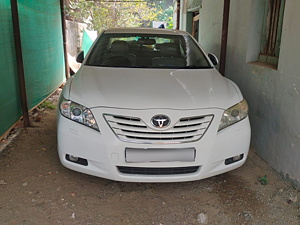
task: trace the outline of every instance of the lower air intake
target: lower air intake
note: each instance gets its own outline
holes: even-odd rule
[[[174,175],[187,174],[191,174],[197,172],[199,168],[199,166],[185,167],[177,167],[159,168],[139,167],[127,167],[119,166],[117,167],[120,173],[126,174],[145,175]]]

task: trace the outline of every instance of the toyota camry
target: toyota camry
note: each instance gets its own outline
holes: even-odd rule
[[[88,53],[80,52],[76,61],[82,62],[81,69],[67,81],[60,97],[58,111],[58,151],[61,163],[66,167],[72,170],[112,180],[132,182],[177,182],[199,180],[226,172],[237,168],[244,164],[248,155],[250,139],[250,128],[247,103],[237,85],[232,81],[219,74],[215,67],[219,60],[212,54],[206,54],[192,36],[183,31],[163,29],[137,28],[106,29],[96,40]]]

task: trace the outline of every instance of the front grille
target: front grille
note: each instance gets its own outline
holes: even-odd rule
[[[213,115],[197,116],[181,118],[174,126],[167,130],[160,131],[156,129],[153,129],[147,125],[144,121],[139,118],[135,117],[122,116],[118,115],[113,115],[105,114],[104,116],[109,125],[118,138],[123,141],[130,142],[134,142],[151,144],[160,143],[178,143],[191,142],[199,140],[204,134],[208,128],[213,118]]]
[[[127,167],[119,166],[117,167],[119,171],[119,172],[125,174],[144,175],[171,175],[190,174],[198,172],[199,166],[185,167],[175,167],[161,168],[157,168],[137,167]]]

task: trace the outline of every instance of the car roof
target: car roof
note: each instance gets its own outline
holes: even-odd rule
[[[189,34],[188,33],[184,31],[171,29],[153,28],[142,28],[138,27],[140,28],[111,28],[104,31],[104,33],[123,33],[146,34],[157,34],[174,35],[181,35],[185,36]]]

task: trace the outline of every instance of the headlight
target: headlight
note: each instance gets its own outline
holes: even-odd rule
[[[248,113],[248,105],[245,99],[239,103],[225,110],[223,114],[220,122],[218,131],[219,131],[225,128],[242,120],[247,117]]]
[[[60,99],[59,106],[60,113],[65,117],[82,124],[92,128],[98,131],[99,131],[99,128],[95,119],[91,111],[86,107],[66,99],[62,96]]]

